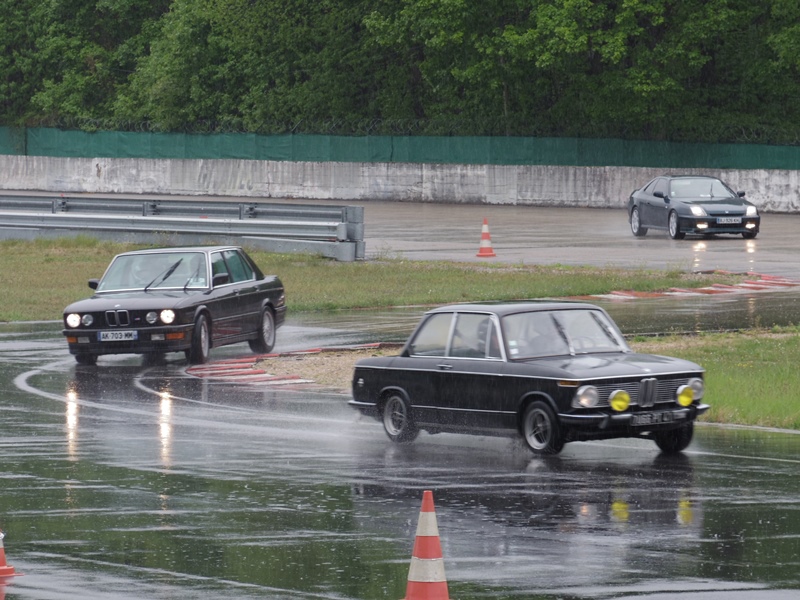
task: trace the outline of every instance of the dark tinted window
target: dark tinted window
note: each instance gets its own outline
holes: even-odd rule
[[[223,256],[227,265],[231,278],[231,282],[240,282],[254,279],[254,274],[249,264],[244,259],[238,251],[232,250],[223,252]]]

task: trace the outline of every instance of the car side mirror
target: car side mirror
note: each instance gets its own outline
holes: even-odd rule
[[[230,278],[228,273],[218,273],[213,276],[212,283],[212,287],[216,287],[228,283]]]
[[[88,280],[88,287],[93,290],[96,290],[99,284],[99,280],[94,278]]]
[[[653,194],[655,197],[665,199],[665,196],[663,192],[661,191],[654,191]]]
[[[737,194],[740,197],[744,197],[746,194],[746,192],[744,191],[738,191]]]

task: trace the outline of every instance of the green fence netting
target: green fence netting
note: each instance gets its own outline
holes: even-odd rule
[[[634,141],[610,139],[503,137],[363,136],[312,135],[304,134],[261,135],[238,133],[200,134],[105,131],[91,132],[50,128],[21,129],[0,127],[0,154],[64,157],[176,159],[236,159],[313,162],[366,162],[519,165],[655,167],[662,168],[769,169],[800,170],[800,147],[750,144],[702,144]]]

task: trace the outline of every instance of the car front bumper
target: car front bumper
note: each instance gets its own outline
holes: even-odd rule
[[[736,234],[749,233],[758,234],[760,227],[760,216],[750,217],[733,217],[741,219],[739,223],[733,223],[719,222],[725,217],[705,217],[679,216],[679,228],[681,232],[688,234],[698,234],[702,235],[721,234]]]
[[[581,414],[563,413],[558,415],[561,423],[578,431],[589,432],[594,432],[599,434],[623,431],[648,431],[670,429],[695,420],[699,416],[709,410],[710,406],[706,404],[700,404],[687,407],[678,407],[658,410],[629,412],[612,414],[608,413],[587,413]]]
[[[111,333],[129,336],[134,333],[136,339],[101,340],[102,334],[110,330],[92,329],[65,329],[61,331],[67,339],[69,352],[74,355],[95,355],[131,353],[138,354],[177,352],[186,350],[191,347],[193,324],[176,326],[130,329],[114,331]]]

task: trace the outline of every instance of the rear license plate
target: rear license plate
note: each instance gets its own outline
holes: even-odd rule
[[[717,217],[717,224],[741,224],[742,220],[741,217]]]
[[[633,414],[631,420],[631,425],[635,426],[652,425],[656,424],[669,423],[680,420],[684,418],[684,413],[681,411],[661,411],[659,412],[652,412]]]
[[[134,341],[138,340],[138,332],[135,330],[127,330],[125,331],[103,331],[99,332],[99,340],[103,342]]]

